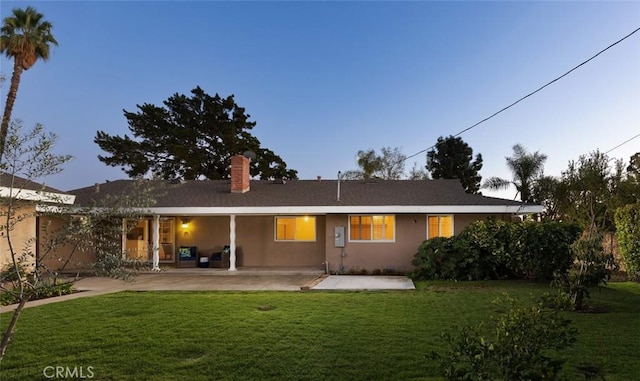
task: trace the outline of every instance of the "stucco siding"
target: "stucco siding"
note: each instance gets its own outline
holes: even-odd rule
[[[35,255],[36,222],[35,211],[35,205],[29,205],[16,208],[15,207],[13,217],[8,231],[3,226],[0,236],[0,267],[3,267],[12,262],[11,252],[9,242],[9,238],[15,255],[20,256],[26,250]],[[2,222],[0,220],[0,225],[6,225],[6,220],[7,206],[0,206]],[[26,262],[31,264],[35,262],[34,256],[28,256]]]
[[[38,261],[49,270],[56,271],[72,272],[90,270],[95,262],[95,254],[91,251],[83,251],[75,249],[72,244],[60,245],[53,250],[49,248],[48,242],[56,237],[64,221],[59,219],[46,216],[42,216],[38,218],[39,241],[38,245]]]
[[[236,244],[240,247],[241,265],[249,267],[253,266],[262,267],[313,267],[322,268],[324,260],[325,222],[325,216],[316,216],[316,240],[312,242],[276,242],[275,237],[275,216],[240,216],[236,218],[237,236]]]
[[[258,267],[313,267],[322,268],[324,260],[325,216],[316,216],[316,242],[275,242],[275,216],[236,216],[236,236],[237,266]],[[210,254],[221,251],[225,245],[229,245],[230,229],[228,216],[208,216],[190,218],[189,229],[182,229],[178,223],[176,230],[176,247],[185,246],[196,246],[199,253]]]
[[[413,267],[411,263],[420,245],[427,238],[427,214],[395,214],[395,240],[391,242],[365,242],[349,241],[348,234],[349,215],[343,214],[326,216],[326,225],[327,237],[325,242],[326,258],[331,272],[356,272],[363,270],[370,272],[377,270],[393,270],[403,272],[410,272]],[[511,215],[467,214],[456,214],[454,218],[454,234],[459,234],[472,222],[486,219],[490,217],[507,220],[511,219]],[[336,226],[344,226],[347,237],[344,248],[335,248],[334,231]]]

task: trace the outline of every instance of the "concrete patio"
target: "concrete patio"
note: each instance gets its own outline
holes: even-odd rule
[[[367,276],[325,275],[322,270],[312,269],[290,269],[286,268],[270,269],[252,269],[248,268],[233,272],[220,269],[173,269],[161,272],[147,272],[138,274],[132,281],[127,281],[98,277],[85,277],[76,281],[76,288],[79,292],[73,294],[28,302],[25,308],[74,299],[124,291],[303,291],[316,290],[320,291],[335,290],[414,290],[414,285],[410,279],[400,276]],[[15,309],[15,305],[0,307],[0,313],[8,312]]]

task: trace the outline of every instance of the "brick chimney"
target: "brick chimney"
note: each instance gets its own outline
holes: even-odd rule
[[[244,193],[249,191],[250,187],[250,169],[249,167],[250,159],[242,155],[236,155],[231,158],[231,193]]]

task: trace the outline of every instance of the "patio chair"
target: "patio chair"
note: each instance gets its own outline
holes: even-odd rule
[[[230,253],[230,245],[225,245],[222,252],[217,252],[212,254],[209,263],[209,267],[220,268],[228,268],[230,265],[229,259]]]

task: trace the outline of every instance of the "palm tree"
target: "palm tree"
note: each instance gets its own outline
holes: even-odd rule
[[[12,10],[12,16],[6,17],[0,29],[0,52],[4,53],[8,58],[13,58],[14,66],[0,130],[0,159],[2,159],[10,119],[21,77],[23,71],[32,67],[39,59],[43,61],[48,60],[51,45],[59,45],[51,32],[53,26],[50,22],[43,20],[43,15],[37,12],[34,8],[29,6],[25,9],[16,8]]]
[[[343,179],[352,180],[368,179],[375,178],[378,173],[383,169],[383,165],[382,158],[376,154],[375,149],[370,149],[365,151],[363,150],[358,151],[357,156],[357,163],[360,169],[346,171],[342,176]]]
[[[513,177],[511,181],[497,177],[493,177],[486,180],[482,187],[495,190],[506,189],[513,184],[520,195],[521,201],[526,202],[533,202],[533,189],[536,181],[543,173],[543,169],[547,156],[537,151],[530,155],[525,148],[519,144],[513,145],[513,156],[505,158],[507,166],[512,173]]]

